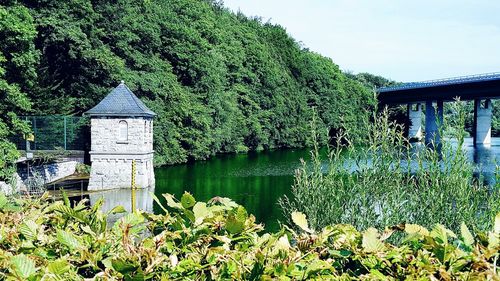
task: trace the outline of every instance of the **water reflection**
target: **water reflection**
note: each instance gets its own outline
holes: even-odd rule
[[[112,190],[95,193],[90,193],[89,196],[91,206],[101,198],[105,200],[101,210],[105,213],[111,210],[116,206],[120,205],[124,207],[127,212],[131,212],[135,209],[149,212],[153,212],[153,198],[151,194],[154,193],[154,188],[148,188],[144,189],[138,189],[134,190],[130,189],[122,189]],[[124,215],[122,214],[113,214],[108,217],[108,223],[113,223]],[[134,199],[135,194],[135,201]]]
[[[500,155],[500,139],[492,139],[493,143],[488,145],[478,145],[474,146],[472,138],[465,138],[462,148],[469,162],[474,164],[474,177],[481,179],[486,186],[494,186],[496,183],[496,176],[495,176],[497,164],[498,155]],[[446,149],[443,153],[454,153],[458,145],[457,139],[448,139],[447,141],[451,146],[451,150]],[[420,143],[418,144],[414,144],[411,149],[412,154],[418,153],[420,150],[427,149],[424,144]],[[410,166],[413,172],[421,168],[416,159],[412,159]],[[401,162],[403,166],[407,165],[407,160],[402,160]],[[428,166],[425,161],[423,164],[424,170]]]
[[[495,175],[497,167],[497,155],[500,155],[500,140],[496,139],[492,139],[493,145],[476,145],[476,147],[473,146],[472,140],[468,140],[469,142],[463,145],[468,153],[469,159],[476,164],[476,176],[481,176],[485,184],[489,186],[496,186],[496,175]]]
[[[155,170],[156,178],[156,195],[161,198],[162,193],[173,193],[178,199],[186,191],[192,193],[197,200],[206,201],[216,196],[228,197],[247,208],[248,212],[255,215],[258,222],[264,223],[267,230],[275,230],[279,228],[278,220],[282,220],[281,210],[277,204],[278,198],[289,193],[293,182],[293,173],[300,165],[300,158],[309,159],[309,149],[301,149],[299,150],[280,150],[268,152],[250,153],[243,155],[220,155],[209,160],[174,166],[162,167]],[[155,212],[160,212],[159,208],[155,207]]]

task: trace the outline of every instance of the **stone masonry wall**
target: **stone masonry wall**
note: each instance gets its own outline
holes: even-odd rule
[[[91,123],[91,150],[97,152],[150,152],[153,150],[152,141],[152,119],[136,118],[92,118]],[[127,122],[128,128],[128,135],[127,140],[119,140],[120,121],[124,121]]]
[[[91,159],[92,163],[90,180],[88,190],[101,190],[121,188],[131,188],[132,174],[132,161],[135,160],[136,166],[135,183],[138,188],[154,187],[153,150],[153,123],[151,118],[92,118],[91,123]],[[126,140],[120,139],[120,121],[125,121],[127,124],[127,135]]]
[[[108,191],[91,193],[89,194],[90,204],[93,205],[102,198],[105,200],[101,208],[102,211],[105,212],[111,211],[114,207],[119,206],[123,206],[127,212],[131,212],[135,210],[141,210],[152,213],[153,211],[153,198],[151,194],[152,192],[154,195],[154,188],[149,188],[145,189],[139,189],[135,190],[125,189],[117,189]],[[126,214],[120,213],[122,214],[110,214],[107,219],[109,224],[111,225]],[[135,208],[132,208],[132,193],[135,193]]]
[[[108,159],[98,158],[93,160],[92,164],[90,181],[88,188],[90,190],[104,190],[118,188],[131,188],[132,178],[132,159]],[[135,160],[136,164],[136,173],[135,182],[137,188],[145,188],[154,186],[154,182],[153,159],[152,158],[141,160]]]

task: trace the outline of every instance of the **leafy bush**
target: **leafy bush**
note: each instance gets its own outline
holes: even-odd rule
[[[418,225],[403,224],[387,229],[380,233],[372,227],[360,233],[351,225],[338,225],[328,226],[319,231],[310,230],[305,214],[299,213],[291,214],[297,231],[285,225],[278,233],[259,234],[263,226],[255,224],[255,218],[247,213],[243,207],[226,198],[214,198],[208,202],[198,202],[186,192],[179,201],[169,194],[164,194],[168,207],[162,207],[166,214],[158,215],[138,211],[126,214],[109,228],[106,215],[125,211],[122,207],[116,207],[105,215],[99,210],[102,200],[90,208],[84,200],[71,208],[69,201],[47,202],[47,195],[37,200],[8,199],[0,193],[0,278],[14,280],[83,280],[90,277],[99,280],[194,280],[246,279],[250,280],[289,279],[302,280],[316,278],[345,280],[358,279],[363,280],[392,279],[494,279],[500,277],[496,270],[500,246],[500,214],[496,218],[493,229],[486,233],[472,234],[463,223],[459,236],[438,223],[430,231]],[[395,232],[404,233],[402,246],[391,245],[385,241]]]
[[[79,162],[76,166],[75,171],[76,174],[83,175],[90,175],[91,170],[91,166],[86,164],[80,163]]]
[[[375,118],[373,124],[368,125],[369,135],[366,147],[343,147],[340,142],[332,149],[326,162],[321,157],[317,147],[313,150],[311,163],[306,163],[297,171],[292,191],[292,196],[281,198],[280,204],[286,216],[290,217],[291,211],[301,211],[307,215],[312,226],[318,229],[331,224],[344,223],[352,224],[358,229],[375,227],[379,229],[404,222],[420,224],[429,227],[430,223],[438,222],[456,231],[463,221],[470,223],[474,229],[488,229],[491,225],[491,219],[500,209],[500,196],[498,188],[491,188],[484,186],[481,179],[473,179],[474,168],[461,148],[464,135],[463,130],[454,130],[459,144],[455,147],[443,139],[442,145],[435,145],[438,149],[431,149],[421,145],[411,146],[403,135],[403,127],[390,121],[386,112]],[[462,106],[457,102],[454,110],[455,118],[448,120],[445,127],[463,127],[465,116]]]

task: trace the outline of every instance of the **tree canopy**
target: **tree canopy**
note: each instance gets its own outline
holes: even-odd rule
[[[29,112],[31,109],[31,103],[27,93],[34,87],[37,77],[35,67],[38,61],[38,52],[35,48],[34,43],[36,32],[32,17],[27,9],[20,5],[14,4],[7,6],[0,6],[0,124],[0,180],[4,179],[8,179],[14,170],[14,162],[20,156],[14,144],[8,141],[8,137],[16,133],[22,134],[29,132],[29,127],[19,119],[17,112]]]

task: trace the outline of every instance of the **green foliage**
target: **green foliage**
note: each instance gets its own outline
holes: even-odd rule
[[[399,83],[395,81],[390,80],[384,77],[375,75],[368,73],[357,73],[359,74],[346,73],[346,75],[350,78],[358,81],[367,87],[375,91],[377,88],[395,86],[402,83]]]
[[[76,174],[83,175],[90,175],[91,169],[91,167],[92,166],[81,163],[79,163],[76,165],[75,172]]]
[[[0,139],[0,180],[11,180],[12,176],[16,170],[14,163],[19,158],[20,154],[17,150],[14,144],[5,139]]]
[[[191,159],[205,159],[217,153],[239,152],[287,147],[302,147],[310,143],[308,124],[311,118],[313,108],[317,108],[321,129],[333,132],[349,127],[353,137],[361,139],[365,136],[359,124],[368,117],[375,103],[374,94],[354,80],[347,77],[331,60],[304,48],[287,34],[284,28],[231,12],[215,1],[178,0],[130,1],[101,1],[79,0],[64,1],[52,0],[37,2],[23,0],[15,2],[25,5],[34,19],[36,48],[41,54],[39,65],[34,69],[38,76],[30,81],[34,89],[28,92],[37,114],[79,114],[91,108],[122,80],[156,113],[154,136],[155,161],[157,165],[185,162]],[[326,143],[328,139],[324,137],[321,142]]]
[[[377,88],[395,86],[402,84],[402,83],[391,80],[384,77],[375,75],[368,73],[357,73],[359,74],[345,73],[348,77],[358,82],[375,92]],[[387,108],[390,120],[402,125],[407,125],[408,120],[407,111],[407,105],[388,105]]]
[[[279,232],[259,234],[264,227],[256,224],[253,216],[247,214],[245,209],[228,199],[216,197],[208,202],[198,202],[186,194],[190,202],[186,208],[172,196],[167,194],[168,206],[159,206],[167,211],[161,216],[140,211],[126,215],[115,222],[112,228],[107,228],[107,215],[98,210],[101,202],[90,208],[85,200],[71,207],[68,202],[48,202],[48,195],[36,200],[22,200],[0,196],[4,202],[21,208],[16,211],[0,208],[0,278],[10,280],[248,280],[307,280],[312,279],[347,280],[494,280],[500,277],[496,269],[500,246],[500,214],[496,217],[494,225],[488,232],[470,232],[463,223],[460,237],[439,223],[428,230],[423,226],[402,224],[387,228],[380,232],[373,227],[359,233],[353,226],[343,224],[327,226],[316,232],[308,228],[309,223],[303,213],[294,213],[296,225],[284,226]],[[393,235],[400,235],[402,239],[401,245],[397,246],[387,242]]]
[[[11,264],[10,268],[12,275],[20,280],[27,280],[35,274],[36,270],[35,263],[34,261],[23,254],[21,254],[11,257]]]
[[[439,222],[458,232],[462,222],[466,222],[475,229],[488,229],[491,225],[492,218],[500,209],[500,188],[484,186],[482,178],[474,178],[474,167],[462,149],[464,135],[461,130],[455,130],[458,144],[454,146],[444,140],[439,150],[417,144],[412,146],[403,135],[401,126],[389,120],[386,112],[374,118],[374,123],[367,126],[369,134],[366,146],[358,147],[344,147],[341,140],[347,136],[341,135],[336,146],[331,148],[328,159],[322,159],[316,146],[310,163],[305,163],[296,173],[291,197],[280,198],[280,204],[286,217],[293,221],[294,211],[299,211],[307,215],[311,228],[320,229],[328,225],[340,223],[352,224],[359,229],[375,228],[380,229],[403,222],[430,227],[429,222]],[[454,118],[447,120],[444,126],[462,128],[467,113],[460,102],[454,102]],[[463,229],[462,233],[470,243],[468,232]]]
[[[24,134],[29,132],[29,126],[18,118],[18,114],[31,110],[31,103],[27,94],[33,88],[36,77],[36,69],[38,58],[38,51],[35,50],[34,42],[36,34],[35,26],[28,9],[15,3],[6,7],[0,4],[0,123],[0,180],[10,180],[12,175],[15,170],[14,163],[19,156],[14,145],[7,139],[14,133]]]

